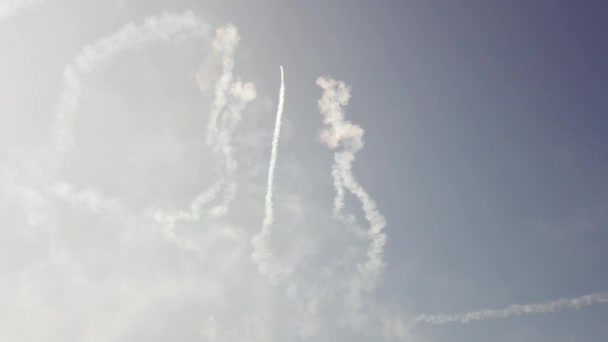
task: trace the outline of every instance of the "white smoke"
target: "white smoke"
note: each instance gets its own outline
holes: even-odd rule
[[[13,165],[6,170],[20,166],[38,176],[52,169],[60,163],[64,152],[73,145],[72,120],[77,113],[81,89],[82,78],[89,73],[101,69],[122,53],[135,50],[145,45],[156,42],[166,42],[180,39],[186,36],[207,36],[209,29],[209,25],[205,23],[192,12],[188,11],[180,14],[166,12],[146,18],[140,26],[129,22],[112,35],[102,38],[91,44],[84,46],[81,50],[63,70],[63,88],[58,101],[54,109],[54,119],[51,130],[52,139],[51,143],[41,148],[42,154],[24,161],[21,150],[10,151],[7,165]],[[88,201],[91,205],[94,201],[89,191],[87,200],[82,196],[88,190],[80,190],[66,182],[52,181],[51,185],[46,188],[50,194],[75,202]],[[30,187],[18,185],[18,181],[12,181],[13,193],[20,196],[25,208],[39,208],[45,191],[39,192]],[[9,1],[1,4],[0,9],[4,9],[4,14],[9,9],[13,11],[41,1]],[[43,213],[37,214],[28,209],[28,217],[32,217],[32,221],[37,221],[36,217],[43,217]]]
[[[136,49],[154,42],[165,42],[178,39],[185,36],[207,36],[210,27],[191,12],[185,12],[181,14],[167,13],[149,17],[140,26],[130,23],[125,25],[115,33],[84,47],[71,63],[66,66],[63,72],[64,87],[58,104],[55,110],[55,121],[53,129],[54,142],[48,152],[50,161],[56,163],[61,154],[74,142],[71,130],[71,120],[76,113],[81,89],[81,78],[86,74],[99,69],[106,65],[123,52]]]
[[[211,112],[207,130],[207,143],[215,156],[220,175],[219,183],[223,183],[224,197],[220,205],[213,208],[210,212],[215,216],[221,216],[226,214],[230,203],[234,197],[236,189],[236,184],[233,179],[233,175],[237,167],[237,163],[233,156],[231,142],[236,125],[241,121],[241,112],[247,103],[255,99],[256,93],[254,85],[248,82],[244,83],[239,79],[234,80],[233,70],[235,65],[234,54],[240,38],[236,27],[231,25],[218,29],[212,45],[213,49],[213,55],[208,63],[212,63],[219,58],[221,66],[221,75],[216,83],[214,105]],[[198,72],[197,81],[201,90],[205,91],[206,86],[202,75],[209,66],[205,65]],[[192,204],[191,209],[198,217],[201,208]]]
[[[152,43],[178,41],[190,36],[207,37],[211,27],[192,12],[188,11],[180,14],[166,12],[146,18],[140,26],[129,22],[114,33],[82,48],[78,55],[65,68],[63,72],[63,81],[64,85],[59,101],[54,110],[55,118],[52,128],[52,142],[44,151],[37,169],[52,168],[61,163],[62,156],[74,143],[72,128],[72,120],[77,113],[83,77],[106,66],[121,54],[128,51],[133,51]],[[182,217],[183,213],[163,216],[163,212],[154,216],[167,225],[164,229],[165,235],[179,244],[186,246],[185,242],[179,240],[172,230],[173,221]],[[203,193],[193,201],[193,206],[199,206],[213,198],[216,192],[213,187],[207,193]],[[82,191],[74,188],[74,193]]]
[[[323,94],[318,103],[319,108],[324,119],[325,128],[320,131],[319,140],[331,149],[342,147],[341,151],[335,153],[334,158],[335,163],[332,168],[332,173],[336,195],[334,199],[334,217],[348,224],[353,224],[355,219],[352,215],[348,215],[343,212],[345,189],[355,196],[361,203],[365,218],[370,225],[366,233],[370,241],[365,262],[358,265],[362,283],[353,282],[353,305],[359,306],[359,287],[370,291],[375,285],[382,272],[384,264],[383,256],[386,237],[383,230],[386,225],[386,221],[384,217],[378,210],[374,201],[357,181],[352,172],[352,167],[356,154],[363,146],[363,137],[364,131],[360,126],[356,125],[345,119],[343,107],[347,105],[350,98],[350,88],[343,82],[321,77],[317,81],[317,85],[323,89]]]
[[[157,211],[154,216],[156,220],[166,225],[166,233],[175,238],[174,225],[179,221],[197,221],[205,214],[215,217],[225,216],[236,192],[236,183],[233,178],[237,163],[233,156],[231,141],[236,127],[241,120],[241,113],[247,103],[256,98],[256,91],[254,85],[234,78],[233,72],[234,66],[234,54],[240,39],[236,27],[230,25],[216,30],[216,36],[212,43],[212,54],[207,63],[200,68],[197,74],[197,82],[202,92],[207,90],[207,70],[212,69],[216,61],[220,62],[221,74],[215,85],[214,100],[208,124],[206,141],[214,156],[219,174],[219,179],[212,184],[208,189],[202,192],[191,201],[188,211],[181,210],[169,213],[162,211]],[[223,190],[223,197],[219,205],[206,209],[207,204],[216,199]]]
[[[273,206],[273,192],[274,176],[276,165],[282,118],[284,106],[284,100],[285,92],[283,66],[280,67],[281,80],[274,132],[273,135],[270,159],[268,173],[267,189],[265,199],[265,212],[261,230],[252,240],[253,249],[252,258],[258,267],[258,271],[263,275],[269,277],[273,282],[277,281],[277,276],[290,272],[287,270],[283,269],[273,257],[272,252],[268,246],[268,240],[271,234],[271,228],[274,219]]]
[[[246,104],[256,97],[255,87],[250,83],[235,79],[232,73],[234,66],[234,54],[239,38],[236,28],[231,25],[218,30],[212,45],[213,53],[208,64],[213,64],[217,58],[221,61],[222,73],[215,90],[215,99],[207,129],[207,141],[217,161],[220,177],[215,183],[192,200],[188,211],[169,212],[157,211],[153,217],[166,225],[166,234],[174,238],[173,226],[179,220],[196,221],[205,213],[204,206],[216,198],[223,189],[224,195],[221,203],[207,211],[210,215],[220,216],[225,214],[236,190],[236,183],[231,179],[237,164],[232,155],[231,136],[240,120],[240,113]],[[165,13],[145,19],[141,25],[127,24],[113,34],[85,47],[64,70],[64,88],[55,112],[56,119],[53,129],[54,142],[46,154],[46,164],[58,164],[62,154],[73,144],[71,128],[71,120],[77,112],[83,75],[102,68],[123,52],[136,49],[153,42],[179,40],[186,36],[208,36],[209,26],[190,11],[181,14]]]
[[[553,313],[567,309],[574,309],[578,310],[588,306],[604,303],[608,303],[608,293],[592,293],[580,297],[567,299],[560,299],[544,303],[522,304],[514,304],[502,309],[495,310],[489,309],[457,314],[450,314],[420,315],[413,320],[413,324],[426,323],[432,324],[461,323],[468,323],[472,321],[507,318],[507,317],[531,314],[542,314]]]
[[[80,189],[67,182],[34,179],[25,187],[18,183],[28,176],[7,168],[0,179],[0,204],[8,206],[13,198],[19,199],[14,205],[23,208],[28,226],[49,226],[60,238],[50,236],[49,259],[46,253],[46,235],[30,229],[22,229],[18,234],[32,234],[35,260],[26,264],[14,257],[24,245],[4,242],[3,249],[14,247],[7,255],[16,260],[15,273],[3,272],[10,281],[3,283],[3,291],[12,295],[0,300],[12,314],[0,323],[3,336],[18,336],[9,340],[122,340],[127,339],[166,340],[166,336],[156,335],[156,323],[172,333],[179,334],[185,325],[199,329],[201,338],[210,341],[283,341],[315,337],[330,340],[332,325],[344,325],[344,315],[357,315],[365,304],[363,294],[372,291],[384,268],[385,220],[372,199],[353,176],[352,167],[356,154],[363,146],[363,129],[345,119],[344,108],[350,99],[350,88],[342,82],[326,78],[316,80],[324,92],[319,104],[325,126],[318,139],[335,152],[332,173],[335,190],[333,210],[336,219],[356,230],[356,217],[344,211],[346,190],[360,201],[369,228],[363,233],[370,243],[354,275],[335,272],[328,266],[310,278],[305,274],[292,274],[271,251],[269,244],[274,218],[273,189],[285,95],[283,68],[268,173],[262,230],[250,240],[249,233],[227,224],[219,229],[200,229],[196,241],[205,246],[204,253],[190,253],[165,242],[168,236],[184,247],[191,247],[172,230],[177,221],[196,221],[205,215],[216,217],[225,215],[235,196],[237,163],[233,155],[232,141],[244,107],[257,96],[255,88],[234,75],[234,59],[239,37],[233,25],[217,30],[209,62],[200,69],[197,80],[203,93],[209,88],[207,81],[218,74],[207,132],[207,144],[211,148],[220,178],[191,201],[188,210],[158,211],[155,218],[167,228],[159,240],[149,227],[156,224],[120,205],[120,201],[107,197],[93,186]],[[208,26],[190,12],[182,14],[163,14],[146,19],[142,25],[128,24],[112,35],[87,46],[64,70],[65,87],[56,110],[57,121],[54,127],[54,142],[46,153],[50,164],[59,163],[63,152],[72,146],[71,119],[77,113],[82,79],[88,73],[98,70],[122,53],[156,41],[173,41],[185,35],[207,36]],[[517,315],[554,312],[608,302],[608,294],[598,293],[580,297],[538,304],[512,305],[500,310],[483,310],[460,314],[421,315],[408,322],[380,310],[365,310],[365,317],[384,320],[384,336],[403,336],[409,328],[421,323],[438,324],[502,318]],[[266,279],[255,276],[258,272],[275,283],[279,280],[288,280],[286,296],[297,301],[286,303],[285,296],[274,288],[266,288]],[[151,339],[140,338],[132,333],[139,330],[150,331]],[[338,303],[344,289],[348,307]],[[3,233],[3,239],[11,233],[9,220]],[[198,323],[183,323],[185,317],[199,319]],[[3,2],[29,4],[36,0]],[[178,312],[175,308],[183,304],[186,309]],[[315,225],[314,219],[307,220],[306,225]],[[250,244],[254,248],[250,258],[248,251]],[[220,196],[219,204],[210,206]]]

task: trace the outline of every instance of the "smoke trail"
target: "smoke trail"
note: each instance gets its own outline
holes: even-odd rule
[[[280,67],[281,75],[281,82],[279,96],[279,100],[272,143],[271,157],[269,166],[267,191],[265,199],[265,215],[263,223],[263,226],[267,231],[273,222],[273,202],[272,204],[273,189],[274,175],[276,164],[281,125],[284,103],[284,95],[285,91],[284,84],[284,75],[282,66]]]
[[[230,26],[217,30],[215,39],[212,44],[215,57],[221,59],[222,71],[221,75],[216,84],[214,106],[211,112],[207,132],[207,143],[213,146],[217,142],[219,134],[217,122],[220,114],[224,108],[227,102],[227,98],[226,94],[232,81],[234,64],[234,52],[238,44],[239,40],[238,32],[234,26]],[[199,85],[202,89],[203,85],[201,79],[199,78]]]
[[[280,67],[281,77],[281,81],[275,125],[273,136],[268,175],[267,190],[265,198],[265,213],[261,230],[258,234],[254,236],[252,240],[253,248],[252,258],[257,265],[260,274],[269,276],[274,281],[279,274],[287,272],[287,270],[284,270],[272,260],[272,252],[267,245],[271,230],[270,228],[274,220],[273,207],[273,187],[274,177],[280,134],[282,114],[283,114],[285,88],[284,85],[284,75],[282,66]]]
[[[186,12],[181,14],[165,13],[156,16],[148,17],[139,27],[131,23],[125,25],[115,33],[84,47],[71,63],[66,66],[63,73],[64,88],[60,96],[60,100],[55,109],[55,122],[53,126],[53,143],[47,154],[48,163],[57,163],[60,156],[73,142],[70,119],[76,114],[81,87],[81,80],[82,76],[104,66],[126,50],[134,50],[144,45],[159,41],[170,41],[186,35],[207,35],[209,27],[191,12]]]
[[[76,114],[81,90],[81,80],[84,75],[102,68],[122,53],[158,41],[164,42],[178,40],[186,36],[201,36],[208,37],[209,26],[189,11],[182,14],[165,13],[145,19],[141,25],[127,24],[113,34],[86,46],[82,50],[64,70],[64,89],[55,110],[55,122],[52,129],[53,143],[45,154],[45,164],[52,165],[57,164],[61,156],[74,142],[71,130],[71,119]],[[220,179],[191,201],[189,210],[169,213],[158,211],[154,212],[154,218],[165,226],[164,233],[169,237],[178,241],[173,231],[174,223],[180,220],[196,221],[205,213],[204,206],[216,198],[220,191],[224,191],[222,203],[208,210],[209,214],[219,216],[225,214],[236,190],[236,185],[232,179],[236,164],[231,151],[230,139],[236,125],[240,120],[240,113],[246,104],[256,97],[255,88],[251,83],[244,83],[240,80],[234,80],[232,73],[234,65],[234,53],[239,40],[238,32],[234,26],[218,29],[212,45],[213,57],[220,60],[222,67],[221,76],[215,87],[215,98],[207,131],[207,141],[219,165]]]
[[[210,214],[218,216],[225,214],[236,190],[236,183],[231,179],[237,164],[231,153],[230,138],[236,125],[240,120],[240,113],[246,104],[256,97],[255,88],[252,84],[233,79],[234,53],[239,40],[238,32],[233,25],[218,30],[212,45],[214,57],[220,59],[222,67],[222,74],[216,85],[215,92],[215,99],[207,129],[207,143],[211,148],[219,166],[221,177],[212,186],[191,201],[189,210],[170,213],[158,211],[153,214],[156,220],[165,224],[167,235],[175,235],[172,231],[176,221],[181,220],[196,221],[204,214],[204,206],[216,198],[220,191],[224,190],[223,200],[221,204],[209,210]],[[180,14],[165,13],[145,19],[142,25],[127,24],[113,34],[85,47],[64,70],[64,88],[55,111],[56,119],[53,128],[53,143],[51,148],[46,154],[47,164],[57,163],[59,158],[73,142],[70,120],[76,114],[80,93],[82,76],[104,66],[126,50],[131,50],[156,41],[170,41],[188,35],[199,35],[208,36],[209,26],[191,12]],[[217,124],[221,115],[222,125]]]
[[[352,172],[352,163],[354,162],[356,153],[363,147],[363,137],[364,131],[360,126],[356,125],[345,119],[343,107],[347,105],[350,98],[350,89],[345,83],[334,79],[321,77],[317,81],[317,85],[323,89],[323,94],[318,104],[326,126],[319,134],[319,140],[331,149],[341,146],[343,150],[334,154],[335,163],[332,168],[332,173],[336,195],[334,199],[334,216],[338,219],[347,223],[354,223],[354,216],[343,213],[344,205],[344,189],[346,189],[357,198],[362,205],[365,217],[370,225],[366,233],[371,241],[367,253],[366,261],[358,266],[364,284],[355,284],[356,287],[362,286],[370,291],[374,286],[384,266],[383,256],[386,237],[382,231],[386,225],[385,218],[378,210],[374,201],[357,181]],[[357,296],[358,289],[353,289],[354,293],[352,300],[358,302]]]
[[[26,164],[28,168],[37,173],[57,166],[64,152],[73,145],[74,141],[71,125],[72,118],[77,114],[78,104],[80,97],[82,78],[92,72],[101,69],[122,53],[156,42],[167,42],[181,39],[187,36],[208,36],[209,26],[190,11],[179,14],[165,12],[145,19],[141,25],[130,23],[126,24],[113,34],[98,40],[91,44],[85,45],[72,61],[65,66],[63,73],[63,87],[58,101],[53,110],[54,117],[51,129],[51,143],[41,148],[41,154],[35,158],[30,158]],[[14,4],[27,2],[7,2],[4,8],[16,8]],[[18,151],[12,151],[10,155],[19,156]]]
[[[218,164],[220,179],[216,182],[223,184],[224,196],[221,204],[211,210],[212,215],[221,216],[226,214],[230,203],[234,197],[236,190],[236,184],[232,179],[237,166],[237,163],[232,154],[231,138],[235,128],[241,119],[241,112],[247,103],[256,98],[256,88],[250,83],[244,83],[239,79],[233,82],[234,54],[240,39],[237,29],[230,25],[217,30],[215,39],[212,44],[213,50],[213,55],[211,59],[219,59],[222,67],[221,75],[216,83],[214,105],[211,111],[207,131],[207,143],[210,147]],[[202,66],[196,78],[200,88],[204,91],[206,87],[202,75],[208,66]],[[200,207],[191,206],[192,210],[201,211]],[[219,188],[213,196],[217,196]]]
[[[219,179],[207,189],[191,201],[189,211],[179,211],[175,213],[166,213],[159,211],[155,213],[155,219],[166,224],[166,233],[175,238],[174,227],[175,223],[180,220],[189,221],[196,221],[206,214],[216,217],[225,215],[236,192],[236,184],[233,179],[237,164],[232,154],[231,138],[237,125],[241,119],[241,112],[247,103],[256,98],[256,89],[250,82],[243,83],[240,79],[234,80],[233,72],[234,66],[234,53],[240,39],[237,30],[234,26],[230,26],[216,30],[216,36],[212,44],[213,52],[207,64],[201,66],[197,74],[197,82],[201,90],[205,91],[207,87],[205,75],[216,60],[219,60],[222,67],[220,76],[215,85],[214,94],[215,98],[211,110],[207,130],[206,143],[210,148],[218,165]],[[223,190],[223,197],[221,203],[205,211],[205,206],[216,198]]]
[[[526,304],[522,305],[518,304],[511,305],[503,309],[495,310],[482,310],[465,313],[455,314],[420,315],[413,320],[413,324],[425,323],[434,324],[441,324],[458,322],[459,323],[468,323],[472,321],[495,319],[506,318],[512,316],[516,316],[530,314],[540,314],[553,313],[567,309],[574,309],[578,310],[582,308],[597,304],[608,303],[608,293],[602,293],[598,292],[571,299],[560,299],[544,303]]]

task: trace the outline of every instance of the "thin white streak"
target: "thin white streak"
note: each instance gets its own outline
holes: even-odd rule
[[[560,299],[543,303],[523,304],[514,304],[502,309],[495,310],[489,309],[457,314],[450,314],[420,315],[413,320],[413,324],[426,323],[432,324],[459,323],[468,323],[472,321],[507,318],[511,316],[515,316],[531,314],[542,314],[553,313],[567,309],[572,309],[579,310],[583,308],[597,304],[608,303],[608,293],[598,292],[575,298],[565,299]]]
[[[269,166],[266,196],[265,197],[265,213],[262,225],[261,231],[253,237],[252,241],[253,249],[252,258],[258,267],[260,274],[270,277],[271,281],[275,282],[280,273],[281,274],[289,271],[283,270],[276,260],[273,260],[273,254],[268,246],[268,242],[271,232],[271,227],[274,221],[273,204],[273,186],[278,150],[282,118],[284,106],[284,96],[285,92],[283,66],[280,67],[281,78],[281,82],[279,94],[279,99],[273,136]]]
[[[263,227],[268,230],[271,225],[272,225],[274,217],[273,212],[273,201],[272,203],[273,192],[274,176],[276,165],[282,118],[284,105],[284,95],[285,91],[284,84],[284,75],[282,66],[280,67],[281,75],[281,83],[279,96],[279,100],[272,143],[271,155],[268,176],[268,183],[265,201],[265,215],[263,223]]]

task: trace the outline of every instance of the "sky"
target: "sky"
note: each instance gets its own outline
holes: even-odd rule
[[[602,341],[608,333],[608,157],[608,65],[608,8],[600,2],[467,0],[446,2],[411,0],[370,2],[339,0],[316,1],[0,0],[0,342],[9,341],[463,341]]]

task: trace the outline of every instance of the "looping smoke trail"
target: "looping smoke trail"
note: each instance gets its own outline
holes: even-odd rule
[[[356,153],[364,146],[363,137],[364,131],[360,126],[356,125],[345,119],[343,107],[347,105],[350,98],[350,88],[343,82],[321,77],[317,81],[317,85],[323,89],[323,94],[318,104],[326,126],[319,134],[319,140],[332,150],[342,146],[342,151],[335,153],[334,157],[335,163],[332,168],[332,173],[336,195],[334,199],[334,216],[341,221],[351,224],[355,221],[354,216],[343,213],[345,189],[355,196],[361,204],[366,219],[370,225],[367,231],[367,236],[371,241],[367,253],[366,261],[359,265],[359,272],[364,282],[362,286],[368,290],[372,289],[381,273],[384,265],[383,256],[386,237],[383,230],[386,225],[386,220],[376,207],[375,203],[365,190],[357,181],[352,172],[352,166]],[[357,301],[356,294],[353,301]]]
[[[174,226],[177,221],[196,221],[206,214],[215,217],[226,215],[230,203],[233,199],[236,191],[236,182],[232,179],[238,164],[232,154],[231,139],[237,124],[241,121],[241,112],[247,104],[256,97],[256,91],[254,85],[247,82],[243,83],[240,79],[234,80],[233,72],[234,66],[234,53],[240,39],[236,28],[232,25],[216,30],[216,36],[212,44],[213,53],[208,63],[213,63],[215,59],[219,59],[222,67],[221,75],[216,83],[214,93],[215,97],[208,124],[206,141],[211,150],[218,165],[219,179],[208,189],[191,201],[189,211],[180,211],[173,213],[156,212],[155,219],[165,224],[167,234],[175,238]],[[208,65],[203,65],[198,72],[197,81],[202,92],[206,89],[204,74]],[[209,209],[204,209],[207,204],[215,199],[223,189],[223,197],[221,203]]]
[[[28,170],[39,176],[39,170],[47,170],[56,166],[60,163],[63,153],[74,143],[70,120],[77,114],[77,109],[80,96],[82,78],[87,74],[102,68],[123,52],[136,49],[144,45],[159,41],[163,42],[177,40],[185,36],[206,36],[209,30],[209,26],[198,18],[193,12],[188,11],[180,14],[166,12],[146,18],[142,24],[137,26],[131,23],[125,25],[112,35],[102,38],[91,44],[85,45],[72,61],[63,70],[63,88],[58,102],[54,108],[54,121],[51,128],[51,143],[41,148],[41,154],[34,158],[30,158],[25,164]],[[50,192],[68,200],[98,205],[102,202],[106,204],[112,201],[96,193],[93,201],[90,192],[80,190],[67,183],[53,181],[50,187]],[[9,12],[13,13],[19,9],[44,0],[16,1],[4,1],[0,6],[0,17]],[[24,201],[28,203],[33,198],[43,198],[43,193],[36,190],[16,191],[24,194]],[[9,164],[22,163],[19,157],[19,151],[10,151],[9,156]],[[85,192],[88,197],[80,196]]]
[[[190,211],[180,211],[176,213],[155,212],[154,218],[165,225],[166,234],[175,238],[173,227],[176,221],[181,220],[196,221],[204,214],[203,207],[217,197],[218,193],[223,189],[225,194],[221,204],[210,209],[209,214],[219,216],[225,214],[229,203],[234,196],[236,185],[231,178],[236,168],[236,162],[231,154],[230,137],[240,119],[240,113],[246,104],[256,97],[255,88],[252,84],[233,79],[232,70],[234,66],[234,52],[239,40],[238,32],[235,27],[230,26],[218,30],[212,46],[215,54],[221,59],[222,74],[216,86],[214,106],[211,113],[211,118],[207,128],[208,134],[207,142],[220,165],[220,179],[190,202]],[[54,144],[46,156],[49,163],[57,163],[60,156],[73,142],[70,121],[77,110],[82,75],[98,69],[112,60],[124,51],[157,41],[168,41],[186,35],[208,35],[209,27],[191,12],[180,14],[165,13],[148,18],[139,26],[129,23],[113,34],[85,47],[64,70],[64,79],[65,87],[55,111],[56,119],[53,129]],[[219,115],[222,114],[222,125],[217,124]]]
[[[91,44],[85,46],[69,65],[65,67],[63,74],[64,88],[60,96],[60,100],[54,110],[55,118],[52,128],[52,144],[43,154],[41,164],[53,167],[59,163],[63,154],[74,142],[71,126],[71,121],[77,110],[81,89],[81,80],[84,75],[102,68],[122,53],[155,42],[166,42],[180,39],[185,36],[200,36],[207,37],[209,32],[209,26],[190,11],[179,14],[165,12],[159,15],[148,17],[139,26],[129,22],[112,35],[102,38]],[[165,236],[183,246],[188,245],[179,241],[172,230],[172,223],[168,223],[164,229]],[[173,217],[164,217],[160,214],[154,217],[164,222],[173,221]],[[193,202],[197,203],[206,201],[206,196],[200,196]]]
[[[218,30],[212,45],[215,58],[221,59],[222,73],[215,90],[215,99],[207,129],[208,135],[207,141],[219,165],[220,179],[190,202],[190,210],[170,213],[160,211],[154,212],[154,218],[165,225],[164,233],[171,239],[178,240],[173,230],[175,222],[181,220],[196,221],[205,213],[204,206],[216,198],[220,191],[224,191],[222,203],[208,210],[209,215],[221,216],[225,214],[236,190],[236,183],[231,179],[237,164],[232,155],[230,141],[236,125],[240,120],[240,113],[246,104],[256,97],[255,87],[250,83],[234,80],[232,73],[234,65],[234,53],[239,40],[238,32],[233,25]],[[84,47],[81,51],[64,70],[64,88],[55,111],[55,122],[53,128],[53,143],[50,149],[46,151],[46,164],[52,165],[58,163],[61,156],[73,143],[70,120],[76,114],[80,93],[82,76],[106,65],[124,51],[131,50],[156,41],[171,41],[186,36],[208,36],[209,26],[190,11],[180,14],[166,13],[146,18],[142,25],[127,24],[113,34]]]
[[[236,184],[232,179],[237,166],[237,162],[232,155],[231,138],[235,129],[241,118],[240,114],[247,103],[256,98],[256,89],[250,82],[243,83],[240,79],[234,80],[233,70],[235,65],[234,54],[240,39],[237,29],[230,25],[217,30],[215,39],[212,44],[214,57],[221,60],[222,70],[221,75],[216,83],[214,105],[211,112],[207,130],[207,143],[211,149],[218,163],[220,178],[217,182],[224,183],[224,197],[221,204],[212,209],[211,213],[217,216],[225,215],[236,191]],[[199,86],[203,91],[206,86],[202,77],[197,77]],[[205,67],[201,67],[199,74],[203,73]]]
[[[421,315],[417,317],[413,320],[413,324],[426,323],[432,324],[459,323],[468,323],[472,321],[506,318],[512,316],[531,314],[540,314],[553,313],[567,309],[574,309],[578,310],[584,307],[604,303],[608,303],[608,293],[604,293],[598,292],[575,298],[565,299],[560,299],[544,303],[524,304],[518,304],[510,305],[503,309],[493,310],[489,309],[470,312],[457,314],[449,314]]]
[[[209,26],[203,22],[193,13],[189,11],[181,14],[165,13],[145,19],[142,25],[137,26],[131,23],[125,25],[115,33],[84,47],[71,63],[66,66],[63,73],[64,88],[60,96],[60,100],[55,109],[55,122],[53,126],[53,143],[46,156],[49,164],[57,163],[62,153],[73,144],[70,119],[76,114],[81,88],[81,79],[83,75],[99,69],[127,50],[134,50],[144,45],[159,41],[170,41],[186,35],[208,35]]]
[[[276,282],[279,276],[288,274],[289,270],[285,269],[273,258],[273,254],[268,246],[268,242],[271,232],[271,226],[274,220],[273,205],[273,187],[278,148],[284,104],[284,100],[285,90],[283,69],[281,65],[280,69],[281,77],[281,81],[277,111],[272,143],[268,175],[267,189],[265,199],[265,213],[262,226],[261,231],[253,237],[252,242],[253,247],[252,258],[258,268],[259,273],[270,278],[272,282]]]

